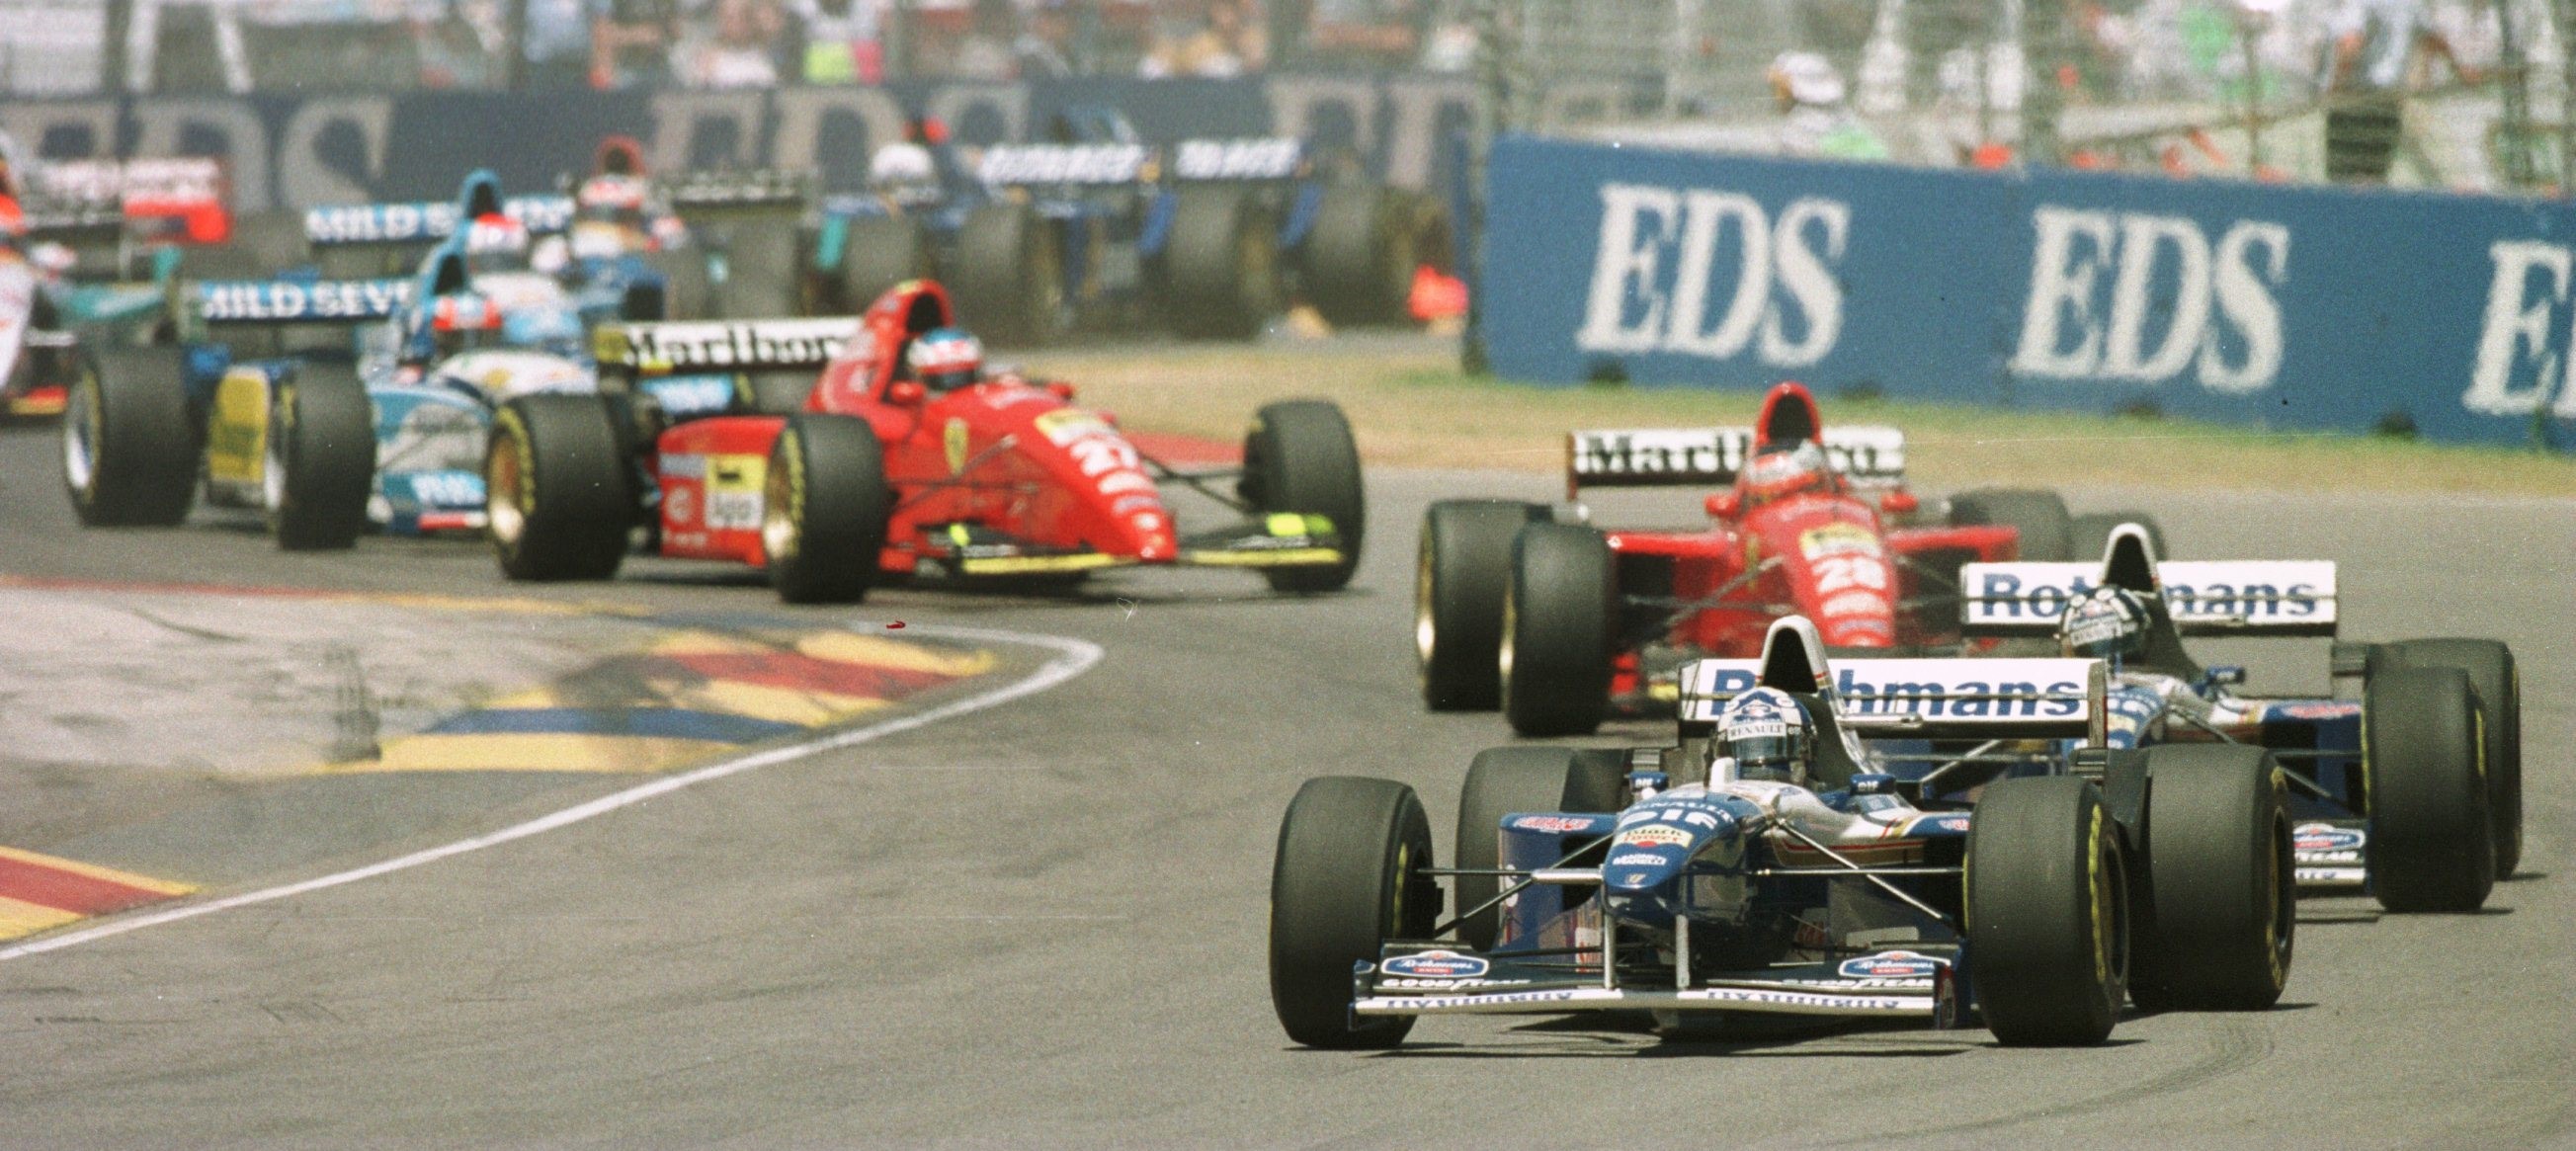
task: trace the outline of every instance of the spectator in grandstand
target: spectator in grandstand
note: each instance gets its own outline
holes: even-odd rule
[[[1890,155],[1884,142],[1850,110],[1844,79],[1823,56],[1812,52],[1790,51],[1777,56],[1766,73],[1784,120],[1781,129],[1782,152],[1790,155],[1873,160],[1884,160]]]
[[[986,80],[990,82],[1004,82],[1018,75],[1018,60],[1011,46],[1021,16],[1008,0],[974,0],[974,17],[966,25],[966,34],[948,59],[948,74],[961,80]]]
[[[589,10],[584,0],[525,0],[525,22],[522,34],[522,52],[525,68],[521,81],[524,86],[538,88],[580,87],[587,84],[591,61]]]
[[[793,12],[804,34],[801,71],[806,82],[825,84],[878,84],[884,79],[883,33],[889,0],[794,0]]]
[[[2356,183],[2385,183],[2401,136],[2405,92],[2420,59],[2443,59],[2459,79],[2473,82],[2477,78],[2461,65],[2446,38],[2431,25],[2422,0],[2337,0],[2326,17],[2329,45],[2319,86],[2327,95],[2326,127],[2327,173],[2331,181]]]
[[[1307,10],[1302,29],[1306,58],[1323,66],[1380,70],[1410,68],[1420,51],[1427,6],[1414,0],[1299,0]]]
[[[703,21],[697,21],[680,53],[685,81],[694,87],[713,88],[775,87],[779,80],[778,60],[785,30],[785,17],[776,0],[715,0]]]
[[[491,0],[452,0],[448,3],[416,5],[409,20],[421,86],[432,88],[476,88],[500,86],[505,34],[498,5]]]
[[[679,38],[677,0],[592,0],[592,85],[601,88],[647,86],[668,81],[672,76],[671,54]]]
[[[1063,78],[1076,74],[1073,46],[1074,27],[1069,9],[1071,0],[1040,0],[1027,14],[1021,30],[1012,45],[1016,75],[1022,80]]]
[[[1158,22],[1152,47],[1139,66],[1139,75],[1149,79],[1185,76],[1221,78],[1262,70],[1267,65],[1267,43],[1261,20],[1249,8],[1249,0],[1204,0],[1204,4],[1180,3],[1167,8],[1165,20]]]

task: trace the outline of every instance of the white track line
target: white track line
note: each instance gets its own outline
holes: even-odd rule
[[[270,902],[396,872],[541,834],[703,783],[829,751],[871,742],[1049,690],[1087,671],[1104,657],[1103,648],[1083,640],[994,630],[913,625],[919,634],[934,637],[1051,648],[1059,654],[1033,674],[1008,685],[921,712],[861,727],[832,732],[802,743],[764,750],[651,781],[509,827],[361,867],[280,886],[108,921],[89,927],[0,949],[0,962],[66,948],[138,930],[241,907]]]

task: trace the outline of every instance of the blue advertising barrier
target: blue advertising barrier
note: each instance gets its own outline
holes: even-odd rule
[[[645,143],[649,161],[660,168],[779,167],[818,169],[831,189],[858,188],[874,146],[900,138],[911,116],[937,116],[969,144],[1038,139],[1057,111],[1088,104],[1116,106],[1153,143],[1200,137],[1281,135],[1304,138],[1321,154],[1353,154],[1381,178],[1406,187],[1443,187],[1450,178],[1450,150],[1439,145],[1469,123],[1473,95],[1463,80],[1436,77],[1280,73],[1229,80],[1086,78],[1016,84],[917,82],[871,87],[805,87],[752,91],[633,91],[431,92],[226,96],[106,96],[90,99],[0,102],[0,126],[43,158],[196,155],[225,159],[242,210],[445,197],[471,168],[492,167],[511,191],[549,188],[560,175],[583,171],[602,137],[627,134]]]
[[[1979,173],[1675,152],[1508,136],[1492,152],[1481,317],[1494,368],[1507,377],[1553,383],[1612,377],[1653,384],[1755,389],[1791,377],[1827,390],[2001,406],[2109,411],[2145,405],[2170,414],[2281,429],[2366,431],[2402,416],[2430,440],[2508,444],[2558,443],[2576,436],[2576,207],[2481,197],[2138,178],[2070,172]]]

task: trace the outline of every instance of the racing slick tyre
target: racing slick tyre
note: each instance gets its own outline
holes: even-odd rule
[[[1062,334],[1064,290],[1062,253],[1050,225],[1025,204],[1000,203],[976,208],[966,219],[956,239],[955,263],[947,282],[960,320],[998,344],[1031,345],[1047,343]]]
[[[2523,814],[2518,668],[2506,643],[2484,639],[2418,639],[2382,645],[2374,651],[2372,667],[2452,667],[2466,673],[2483,711],[2483,751],[2496,863],[2495,876],[2500,880],[2509,878],[2517,871],[2521,854]]]
[[[725,278],[715,285],[713,296],[717,312],[723,319],[736,320],[792,317],[799,314],[798,264],[799,240],[797,225],[791,217],[747,219],[734,223],[723,234]]]
[[[935,271],[931,242],[920,221],[907,217],[875,217],[848,220],[834,289],[841,303],[840,312],[855,313],[867,308],[886,291],[905,281],[931,278]]]
[[[1618,812],[1625,800],[1624,765],[1616,749],[1580,749],[1540,746],[1513,746],[1486,749],[1474,757],[1461,794],[1452,866],[1461,869],[1492,869],[1500,866],[1500,821],[1513,813],[1554,812],[1594,814]],[[1490,949],[1498,938],[1502,914],[1499,907],[1476,910],[1503,890],[1500,877],[1467,875],[1455,878],[1456,912],[1467,915],[1459,925],[1459,938],[1474,950]],[[1572,891],[1566,893],[1566,906],[1579,904],[1581,897]]]
[[[628,447],[632,440],[606,396],[541,393],[512,399],[495,416],[485,461],[489,529],[505,576],[522,581],[594,580],[612,578],[623,560],[639,505]]]
[[[2007,779],[1990,785],[1974,809],[1964,871],[1967,962],[1986,1025],[2005,1046],[2079,1046],[2097,1044],[2109,1035],[2125,999],[2129,950],[2128,883],[2118,830],[2094,785],[2078,777]]]
[[[367,507],[373,488],[377,446],[372,403],[354,370],[343,365],[305,363],[273,393],[262,473],[263,503],[278,546],[285,550],[338,550],[352,547],[368,525]]]
[[[2259,747],[2228,744],[2173,744],[2146,751],[2149,788],[2143,843],[2137,845],[2136,870],[2143,880],[2133,912],[2136,929],[2130,988],[2137,1005],[2146,1010],[2265,1010],[2279,999],[2291,963],[2296,917],[2295,875],[2285,782],[2270,753]]]
[[[2492,887],[2496,862],[2479,730],[2482,719],[2470,675],[2452,667],[2397,667],[2372,670],[2363,690],[2363,756],[2369,817],[2365,870],[2374,896],[2391,912],[2467,912],[2482,906]]]
[[[1551,523],[1529,524],[1516,537],[1509,569],[1498,663],[1502,710],[1516,732],[1533,737],[1591,734],[1608,715],[1615,614],[1613,560],[1604,534],[1586,525]]]
[[[1546,518],[1541,505],[1499,500],[1444,500],[1433,503],[1425,513],[1418,550],[1415,601],[1416,651],[1425,703],[1433,711],[1488,711],[1500,704],[1499,657],[1504,598],[1513,541],[1525,524]]]
[[[1217,185],[1188,185],[1178,189],[1164,256],[1166,279],[1165,301],[1173,329],[1187,338],[1251,340],[1281,307],[1276,222],[1247,189]]]
[[[1259,408],[1245,438],[1243,470],[1237,493],[1260,514],[1292,513],[1325,517],[1338,541],[1342,559],[1333,565],[1263,568],[1265,579],[1276,592],[1317,593],[1339,590],[1348,584],[1359,562],[1365,531],[1365,495],[1357,448],[1348,422],[1338,406],[1327,400],[1277,401]]]
[[[1950,522],[1956,526],[2011,526],[2020,536],[2018,559],[2029,562],[2060,562],[2083,558],[2072,553],[2072,518],[2062,498],[2053,491],[2022,489],[1982,489],[1953,496],[1950,500]]]
[[[789,418],[770,451],[761,528],[772,584],[786,603],[847,603],[861,600],[877,578],[893,500],[885,475],[882,445],[864,418],[802,413]]]
[[[2151,547],[2159,560],[2169,558],[2165,536],[2156,520],[2147,513],[2132,510],[2107,513],[2090,513],[2071,517],[2069,529],[2069,560],[2083,562],[2098,562],[2105,554],[2111,534],[2119,525],[2135,523],[2145,530]]]
[[[1416,240],[1422,233],[1419,202],[1407,192],[1364,181],[1332,184],[1322,194],[1311,229],[1303,245],[1303,286],[1309,301],[1326,320],[1336,326],[1402,325],[1409,322],[1412,281],[1420,260]]]
[[[181,350],[174,347],[104,348],[85,361],[70,388],[61,426],[64,485],[81,523],[90,526],[173,526],[184,520],[194,498],[199,470],[198,432],[192,427],[184,381]]]
[[[649,253],[645,262],[662,276],[657,302],[647,305],[645,292],[631,288],[622,309],[625,318],[631,321],[680,321],[708,318],[713,291],[706,252],[702,249],[691,247],[677,250]]]
[[[1412,788],[1395,782],[1359,777],[1318,777],[1303,785],[1284,816],[1274,858],[1269,963],[1274,1010],[1291,1040],[1310,1047],[1350,1049],[1395,1047],[1412,1028],[1410,1016],[1356,1020],[1350,1015],[1355,965],[1378,960],[1382,942],[1391,938],[1429,938],[1441,911],[1440,889],[1422,870],[1434,865],[1428,817]]]

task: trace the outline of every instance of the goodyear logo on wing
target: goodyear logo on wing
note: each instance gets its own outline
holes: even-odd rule
[[[1252,138],[1248,139],[1209,139],[1184,141],[1176,148],[1172,166],[1176,177],[1183,180],[1246,180],[1283,179],[1294,175],[1302,159],[1301,143],[1296,138]]]
[[[1946,962],[1940,959],[1905,950],[1893,950],[1846,960],[1838,965],[1838,974],[1847,979],[1884,979],[1891,978],[1916,979],[1932,977]]]
[[[820,367],[835,357],[855,334],[853,321],[830,317],[825,319],[736,322],[712,322],[626,325],[602,330],[598,358],[648,371],[667,372],[713,368],[777,368]]]
[[[1490,969],[1490,963],[1482,958],[1446,950],[1432,950],[1385,960],[1380,969],[1386,974],[1394,976],[1451,979],[1484,976]]]
[[[389,317],[409,300],[411,284],[399,279],[339,281],[208,282],[197,285],[200,314],[207,322],[354,321]]]
[[[1094,144],[1090,145],[997,145],[987,149],[977,172],[985,184],[1001,186],[1039,184],[1124,184],[1138,181],[1146,158],[1146,148],[1135,144]]]

